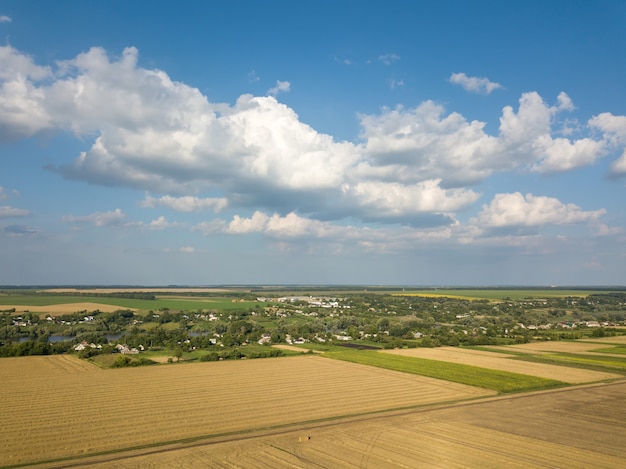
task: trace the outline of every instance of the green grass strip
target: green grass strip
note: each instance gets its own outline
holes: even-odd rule
[[[594,349],[588,352],[599,353],[622,354],[626,355],[626,346],[620,345],[616,345],[618,346],[611,346],[613,347]]]
[[[613,357],[598,355],[577,354],[561,353],[550,355],[558,360],[569,362],[584,363],[620,369],[626,371],[626,357]]]
[[[553,388],[567,385],[567,383],[550,379],[456,363],[390,354],[374,351],[341,351],[324,353],[323,356],[331,358],[403,372],[415,374],[493,390],[502,393],[510,393]]]

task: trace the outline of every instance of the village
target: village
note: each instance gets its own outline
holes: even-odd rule
[[[4,327],[0,331],[5,354],[53,353],[71,351],[85,357],[103,354],[139,355],[152,350],[176,350],[179,355],[204,350],[216,352],[226,358],[236,348],[251,350],[271,345],[336,344],[380,348],[510,344],[541,340],[567,340],[591,336],[598,337],[622,333],[626,324],[626,302],[623,294],[605,295],[598,294],[587,297],[541,298],[495,301],[473,301],[451,297],[426,297],[397,294],[361,293],[335,296],[317,295],[294,295],[256,296],[252,307],[250,300],[233,299],[228,309],[180,310],[164,307],[145,312],[123,309],[108,313],[97,310],[60,314],[2,311]]]

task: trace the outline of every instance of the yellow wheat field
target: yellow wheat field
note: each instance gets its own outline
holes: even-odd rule
[[[585,340],[571,341],[551,341],[533,342],[529,343],[503,346],[489,346],[493,349],[506,350],[517,350],[530,353],[556,353],[560,352],[571,353],[577,353],[590,351],[608,347],[612,345],[626,345],[626,336],[615,336],[617,337],[595,338],[590,338]]]
[[[67,458],[146,445],[220,435],[357,414],[471,398],[490,395],[490,391],[428,378],[312,356],[169,365],[135,368],[102,370],[70,356],[7,358],[0,360],[0,401],[4,404],[0,419],[0,466]]]
[[[516,360],[508,354],[453,347],[442,347],[438,348],[423,348],[388,350],[379,352],[458,363],[492,369],[517,373],[558,380],[567,383],[578,384],[618,378],[622,375],[607,372],[587,370],[583,369],[556,365],[535,363]]]
[[[349,469],[366,468],[376,469],[399,468],[481,469],[522,468],[544,469],[551,468],[586,469],[591,468],[620,469],[626,466],[626,408],[623,404],[623,397],[626,393],[626,382],[605,385],[582,387],[488,400],[436,409],[421,409],[337,422],[328,422],[300,427],[269,435],[243,436],[220,442],[200,442],[184,447],[153,448],[133,453],[110,455],[81,461],[81,467],[106,469],[155,468],[233,468],[266,469],[321,468]]]
[[[614,337],[609,337],[601,338],[595,339],[597,338],[589,339],[594,341],[594,342],[610,344],[619,344],[626,345],[626,336],[618,336]]]
[[[89,302],[84,302],[78,303],[59,304],[39,306],[23,305],[3,305],[2,307],[6,309],[15,308],[15,312],[30,312],[39,313],[62,314],[69,314],[82,311],[93,311],[98,310],[102,312],[114,312],[120,309],[120,306]],[[136,310],[133,308],[122,308],[125,309]]]
[[[86,289],[64,288],[59,288],[39,290],[38,293],[44,292],[53,294],[58,293],[80,293],[82,294],[91,293],[158,293],[210,293],[228,292],[232,289],[216,288],[140,288],[134,288],[102,288]],[[248,289],[237,289],[237,291],[248,291]]]

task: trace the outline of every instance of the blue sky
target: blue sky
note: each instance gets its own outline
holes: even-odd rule
[[[0,284],[136,284],[140,285],[295,284],[482,285],[626,285],[626,61],[626,5],[623,1],[513,2],[313,1],[154,2],[124,1],[1,1],[0,11]]]

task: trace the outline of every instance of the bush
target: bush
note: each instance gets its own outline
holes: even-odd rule
[[[117,357],[114,362],[112,366],[112,367],[117,368],[130,366],[131,358],[125,355],[120,355],[122,356]]]
[[[219,359],[219,355],[215,352],[210,352],[212,353],[205,354],[201,356],[200,356],[199,360],[203,362],[210,361],[218,361]]]

